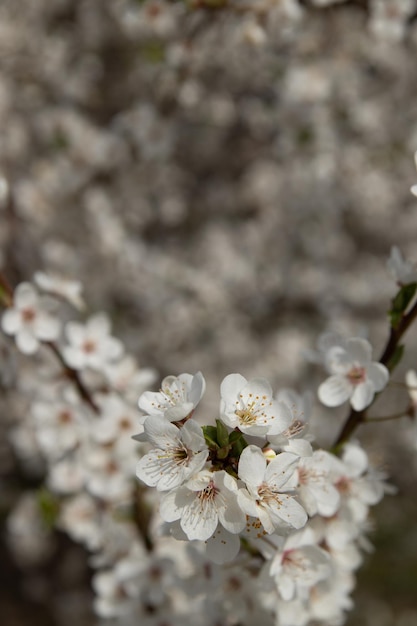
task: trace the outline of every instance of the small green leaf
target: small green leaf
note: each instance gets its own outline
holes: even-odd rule
[[[206,443],[210,449],[211,448],[218,449],[219,447],[218,443],[217,442],[217,428],[213,426],[203,426],[202,428],[204,436]]]
[[[230,445],[226,445],[226,446],[220,448],[217,452],[217,458],[220,459],[226,459],[229,454],[231,447]]]
[[[396,348],[393,355],[389,361],[388,360],[387,366],[389,370],[393,370],[398,364],[401,360],[403,356],[405,347],[404,344],[399,344]]]
[[[406,310],[408,306],[414,297],[417,289],[417,283],[409,283],[409,284],[402,286],[392,301],[392,305],[389,314],[392,328],[397,328],[400,322],[402,317]]]
[[[232,453],[233,457],[238,458],[239,458],[244,448],[248,446],[247,442],[245,440],[242,435],[242,437],[240,438],[233,444],[232,449]]]
[[[218,419],[216,419],[217,429],[217,434],[216,439],[220,446],[223,447],[228,445],[229,441],[229,433],[226,427],[222,421]]]
[[[49,491],[44,487],[38,491],[37,496],[37,500],[40,511],[41,517],[45,524],[48,528],[52,528],[56,521],[59,514],[60,505],[58,499]]]
[[[235,430],[231,432],[229,436],[229,442],[232,443],[236,442],[238,440],[243,436],[241,432]]]

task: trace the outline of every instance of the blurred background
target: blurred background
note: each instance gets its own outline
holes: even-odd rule
[[[156,368],[161,376],[201,370],[209,383],[202,409],[207,420],[217,416],[219,382],[230,372],[267,377],[275,388],[316,389],[324,373],[305,359],[302,351],[313,350],[319,334],[327,330],[367,336],[379,354],[388,335],[386,313],[396,285],[385,266],[392,244],[416,262],[417,200],[408,191],[417,178],[413,155],[417,147],[417,7],[414,0],[299,1],[173,2],[166,0],[0,0],[0,266],[13,285],[32,276],[36,268],[56,272],[83,282],[89,311],[106,310],[114,320],[114,330],[143,366]],[[412,421],[406,419],[362,428],[359,434],[378,463],[387,470],[400,492],[376,507],[372,541],[376,547],[360,571],[355,610],[349,617],[348,626],[415,626],[417,619],[416,433]],[[86,552],[59,534],[34,558],[16,557],[3,529],[0,559],[0,607],[4,626],[93,624]],[[36,483],[19,465],[7,440],[6,428],[22,408],[4,393],[1,400],[2,421],[0,506],[2,526],[22,490]],[[311,424],[320,445],[330,444],[343,424],[345,409],[330,412],[317,406]],[[417,330],[409,330],[406,355],[395,380],[417,364]],[[407,406],[406,392],[391,390],[379,413]],[[2,386],[12,358],[2,345]]]

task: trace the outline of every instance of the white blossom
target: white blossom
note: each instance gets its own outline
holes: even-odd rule
[[[400,250],[397,246],[392,246],[390,256],[387,262],[388,269],[399,285],[406,285],[412,283],[417,282],[417,268],[408,260],[404,258]]]
[[[297,471],[298,457],[292,454],[283,452],[268,464],[262,452],[258,447],[252,445],[245,448],[240,456],[238,473],[240,479],[246,484],[246,489],[239,489],[238,500],[241,508],[247,515],[258,518],[266,531],[270,534],[276,530],[290,527],[298,529],[304,526],[307,520],[307,514],[301,505],[296,501],[294,497],[286,492],[295,490],[297,483]]]
[[[346,341],[346,347],[336,346],[330,348],[326,355],[326,366],[331,376],[321,384],[318,390],[319,399],[325,405],[331,407],[339,406],[349,399],[353,408],[358,411],[363,410],[372,403],[375,393],[382,391],[389,379],[389,372],[383,364],[372,361],[372,347],[367,340],[360,338],[351,338]]]
[[[183,427],[178,428],[173,424],[160,417],[149,416],[144,423],[145,436],[149,442],[156,446],[138,462],[136,470],[137,477],[150,486],[156,487],[159,491],[167,491],[180,485],[202,469],[208,456],[208,451],[201,427],[193,420],[188,420]]]
[[[57,339],[61,329],[61,322],[49,312],[46,307],[46,300],[38,295],[33,286],[29,283],[24,282],[18,285],[14,292],[13,299],[13,306],[4,312],[1,322],[1,326],[4,332],[9,335],[15,336],[16,344],[20,351],[26,354],[34,354],[38,349],[41,341],[53,341]]]
[[[172,422],[180,421],[191,416],[204,393],[205,389],[205,380],[200,371],[194,375],[184,373],[177,376],[167,376],[162,382],[160,392],[153,392],[147,391],[143,393],[139,399],[139,408],[149,416],[163,417]]]
[[[65,330],[66,337],[69,343],[63,347],[62,353],[66,363],[73,368],[79,370],[89,367],[93,369],[101,371],[108,363],[117,359],[122,355],[123,351],[122,343],[117,339],[110,335],[111,327],[108,317],[104,314],[98,314],[89,318],[85,325],[72,321],[67,323]]]
[[[245,526],[246,522],[245,514],[238,505],[237,497],[238,491],[236,480],[224,471],[210,472],[206,470],[195,476],[185,485],[166,494],[161,501],[160,511],[162,519],[168,522],[180,520],[180,525],[189,540],[200,540],[205,541],[214,535],[219,522],[228,531],[233,534],[241,532]]]
[[[276,435],[282,433],[291,424],[291,412],[285,404],[277,401],[273,398],[272,388],[267,380],[259,378],[248,381],[239,374],[230,374],[223,379],[221,386],[221,395],[220,412],[222,421],[231,428],[237,428],[244,433],[257,436],[262,435]]]

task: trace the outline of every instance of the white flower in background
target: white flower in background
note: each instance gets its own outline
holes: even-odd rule
[[[229,533],[236,534],[242,531],[246,524],[246,516],[239,506],[237,499],[238,490],[236,480],[223,470],[214,472],[204,470],[190,480],[183,486],[166,494],[161,501],[160,512],[162,519],[167,522],[173,522],[180,519],[180,525],[189,540],[200,540],[205,541],[214,535],[219,522]]]
[[[340,500],[340,496],[338,491],[332,483],[333,474],[332,473],[335,468],[334,457],[329,453],[323,450],[317,450],[309,457],[304,457],[300,459],[298,467],[298,476],[299,484],[298,491],[301,502],[309,515],[312,516],[318,513],[323,516],[327,517],[335,514],[339,506]]]
[[[272,389],[268,381],[261,378],[248,381],[239,374],[230,374],[224,378],[221,384],[221,394],[220,413],[222,421],[231,428],[237,428],[246,434],[256,436],[280,434],[288,428],[292,420],[291,412],[286,405],[274,399]]]
[[[397,246],[392,246],[390,256],[387,262],[387,267],[399,285],[404,285],[417,282],[417,268],[408,260],[404,258],[400,250]]]
[[[57,275],[44,273],[46,272],[38,271],[34,274],[33,279],[38,288],[47,293],[61,298],[67,301],[75,308],[82,311],[85,307],[85,303],[82,297],[82,292],[83,288],[82,283],[65,278]]]
[[[37,401],[32,404],[31,411],[34,420],[36,437],[43,453],[51,460],[57,459],[66,452],[76,447],[84,438],[89,417],[84,408],[78,405],[74,402],[64,400],[50,401]]]
[[[307,515],[303,507],[296,501],[294,497],[285,492],[296,490],[297,482],[297,473],[298,457],[292,454],[284,452],[278,455],[268,464],[261,450],[256,446],[251,445],[245,448],[240,456],[238,472],[239,478],[246,484],[246,489],[240,489],[238,495],[238,501],[243,511],[248,515],[259,519],[266,531],[270,534],[276,530],[291,527],[298,529],[304,526],[307,520]]]
[[[74,541],[78,541],[84,545],[90,550],[97,550],[100,546],[102,542],[102,535],[100,515],[100,509],[97,505],[96,500],[87,493],[81,492],[63,502],[61,506],[57,526],[69,534]]]
[[[188,420],[183,427],[178,428],[163,418],[148,416],[144,424],[144,437],[155,447],[137,463],[136,476],[149,486],[155,487],[160,491],[166,491],[179,486],[202,469],[209,454],[201,427],[193,420]]]
[[[205,380],[200,371],[194,375],[184,373],[177,376],[168,376],[163,379],[159,392],[154,392],[146,391],[141,396],[138,403],[140,409],[150,416],[163,417],[169,421],[174,422],[182,420],[191,416],[204,393],[205,389]]]
[[[369,26],[371,33],[380,38],[392,42],[397,42],[402,40],[405,36],[408,18],[413,14],[416,7],[415,0],[371,0],[370,5],[370,11]]]
[[[120,358],[123,352],[123,344],[117,339],[110,335],[111,327],[109,318],[104,314],[98,314],[89,318],[85,325],[72,321],[67,323],[65,329],[65,334],[69,343],[62,348],[62,352],[65,362],[71,367],[78,370],[89,367],[100,371],[110,362]]]
[[[385,493],[395,492],[391,486],[386,483],[386,475],[382,472],[375,469],[369,466],[368,458],[366,453],[357,442],[350,442],[345,444],[342,457],[341,459],[335,459],[334,477],[335,485],[339,492],[341,497],[341,504],[348,507],[350,515],[356,523],[363,522],[366,518],[370,507],[378,503],[383,497]]]
[[[346,347],[336,346],[330,348],[326,355],[326,366],[331,376],[321,384],[318,390],[319,399],[325,406],[332,407],[339,406],[349,399],[353,408],[357,411],[361,411],[372,403],[375,393],[380,392],[386,385],[389,379],[388,369],[380,363],[372,361],[372,347],[367,340],[360,338],[351,338],[346,341]]]
[[[41,341],[53,341],[57,339],[60,333],[61,327],[61,322],[47,311],[46,304],[46,300],[38,295],[33,286],[29,283],[24,282],[18,285],[13,294],[13,306],[4,312],[1,322],[1,327],[6,334],[14,336],[18,349],[25,354],[34,354],[38,349]]]
[[[156,381],[157,377],[157,371],[151,368],[139,368],[137,361],[130,355],[126,355],[116,362],[107,363],[104,369],[104,373],[107,380],[113,389],[124,396],[128,401],[136,404],[139,395]]]
[[[331,571],[329,555],[314,543],[314,534],[307,527],[306,532],[302,531],[291,535],[285,542],[282,548],[277,551],[269,567],[270,575],[274,577],[279,592],[282,599],[288,601],[293,599],[297,596],[303,599],[307,599],[309,590],[318,582],[327,578]]]
[[[299,394],[291,389],[282,389],[276,395],[276,400],[286,405],[291,412],[292,420],[287,429],[278,435],[267,435],[271,444],[284,451],[291,452],[300,456],[310,456],[312,453],[312,448],[309,440],[311,436],[303,437],[308,427],[307,423],[311,415],[312,409],[313,394],[309,391]]]

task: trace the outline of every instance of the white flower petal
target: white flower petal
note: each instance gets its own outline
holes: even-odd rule
[[[86,337],[85,327],[81,324],[77,322],[71,321],[66,324],[65,329],[65,333],[69,342],[75,346],[81,346],[84,341],[85,341]]]
[[[319,399],[325,406],[334,407],[341,405],[347,400],[348,400],[352,393],[352,386],[349,382],[346,377],[339,375],[333,375],[323,382],[318,389],[318,395]]]
[[[207,557],[215,563],[220,565],[224,563],[232,561],[237,555],[240,549],[240,539],[238,535],[230,533],[220,525],[218,525],[217,529],[211,537],[206,541],[206,551]]]
[[[181,527],[190,541],[195,539],[204,541],[211,537],[215,531],[218,523],[218,513],[214,502],[202,499],[195,495],[192,502],[183,508],[181,519],[180,521]],[[192,491],[193,495],[199,493]]]
[[[351,405],[356,411],[360,411],[364,409],[371,404],[375,394],[373,385],[371,381],[366,381],[359,384],[355,387],[353,394],[351,398]]]
[[[373,385],[375,391],[379,392],[385,387],[388,382],[389,378],[389,371],[382,363],[372,362],[367,368],[366,375]]]
[[[17,310],[13,309],[9,309],[4,312],[1,323],[2,328],[5,333],[9,335],[13,335],[17,333],[22,323],[21,316]]]
[[[349,338],[347,341],[347,353],[351,356],[352,360],[356,362],[361,365],[366,365],[371,362],[372,354],[372,347],[370,343],[366,340],[362,338],[358,338]]]
[[[27,354],[34,354],[38,350],[39,344],[37,339],[31,332],[22,327],[16,335],[16,344],[18,348],[22,353]]]
[[[23,282],[18,285],[13,294],[14,298],[14,303],[17,309],[22,310],[22,309],[31,308],[37,309],[38,300],[38,296],[34,288],[31,284],[27,282]]]
[[[262,452],[258,446],[250,445],[243,450],[239,460],[238,474],[240,479],[249,485],[259,486],[263,482],[266,468],[266,460]]]

